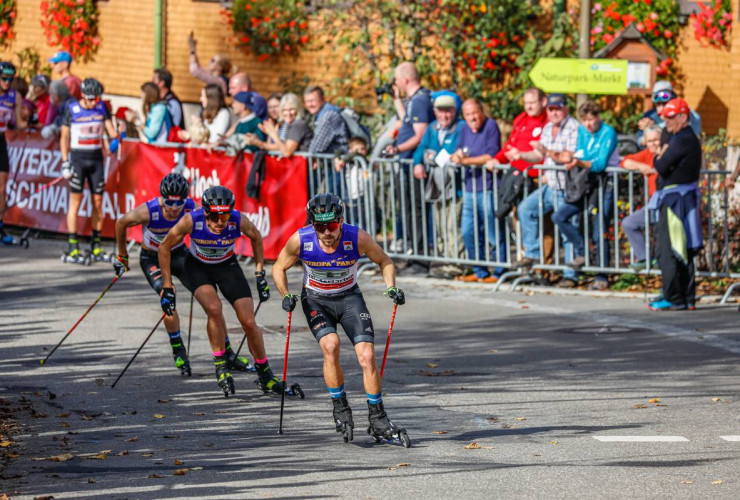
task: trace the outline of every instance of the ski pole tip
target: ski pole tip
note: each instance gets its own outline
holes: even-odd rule
[[[282,435],[283,433],[282,429],[279,429],[278,432],[279,435]]]
[[[40,361],[40,365],[43,366],[45,361],[46,360],[41,359]]]

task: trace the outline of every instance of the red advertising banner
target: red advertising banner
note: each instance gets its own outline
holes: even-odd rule
[[[217,151],[212,153],[200,148],[178,147],[159,147],[126,140],[122,146],[120,158],[116,154],[105,157],[106,189],[103,195],[104,237],[114,237],[114,221],[124,213],[158,195],[161,178],[177,167],[184,167],[184,174],[191,183],[191,195],[197,203],[206,189],[214,185],[222,185],[229,188],[235,195],[236,205],[255,225],[263,235],[265,258],[274,259],[291,234],[305,223],[305,207],[308,199],[307,184],[306,159],[301,157],[283,158],[267,157],[259,199],[247,197],[245,188],[254,157],[250,154],[233,157]],[[9,148],[10,170],[7,187],[8,205],[4,220],[7,224],[63,233],[67,232],[66,217],[69,201],[69,186],[67,180],[60,180],[61,157],[56,139],[43,139],[40,135],[21,132],[8,132],[7,136]],[[79,234],[90,234],[90,220],[92,209],[90,191],[86,187],[79,213]],[[251,246],[245,237],[237,244],[237,252],[243,255],[251,255]],[[128,237],[141,241],[140,228],[129,229]]]

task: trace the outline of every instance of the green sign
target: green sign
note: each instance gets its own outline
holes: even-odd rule
[[[529,73],[529,77],[536,86],[547,92],[623,95],[627,94],[627,60],[608,59],[540,58]]]

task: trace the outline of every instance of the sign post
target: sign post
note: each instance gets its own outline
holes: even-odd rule
[[[546,92],[574,93],[580,94],[626,95],[628,93],[627,76],[627,60],[605,59],[540,58],[529,73],[529,77],[536,86]]]

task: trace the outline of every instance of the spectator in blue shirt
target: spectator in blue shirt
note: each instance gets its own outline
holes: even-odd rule
[[[498,229],[494,220],[493,173],[484,168],[484,164],[495,156],[500,149],[500,134],[496,121],[486,115],[480,102],[474,99],[468,99],[463,103],[462,110],[465,122],[461,126],[458,149],[451,157],[452,162],[466,167],[464,173],[463,209],[461,225],[463,238],[470,260],[487,260],[492,257],[499,261],[506,260],[503,220],[499,220]],[[464,281],[496,282],[503,272],[503,268],[496,268],[493,276],[484,266],[475,266],[473,274],[460,278]],[[491,251],[487,251],[489,243],[493,247]],[[487,229],[488,242],[484,241]]]
[[[563,202],[553,214],[552,219],[566,239],[573,244],[574,256],[569,265],[577,270],[586,263],[585,255],[586,245],[577,222],[573,223],[571,219],[576,218],[582,213],[586,205],[597,210],[589,222],[592,240],[599,256],[589,263],[593,266],[607,267],[609,263],[609,245],[605,237],[608,230],[613,202],[613,191],[609,177],[605,173],[606,167],[619,167],[619,160],[617,134],[613,128],[600,120],[600,108],[595,102],[587,101],[577,109],[581,123],[578,132],[577,147],[572,159],[564,164],[566,169],[581,168],[589,170],[589,178],[594,180],[593,189],[597,190],[599,185],[603,186],[602,206],[598,206],[597,199],[594,204],[589,202],[589,193],[576,203]],[[592,289],[601,290],[607,287],[608,282],[606,274],[599,274],[591,285]]]

